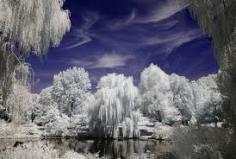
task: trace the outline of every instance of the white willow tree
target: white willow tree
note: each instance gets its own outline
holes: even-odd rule
[[[0,0],[0,85],[1,89],[0,93],[3,97],[3,101],[2,105],[6,105],[7,96],[11,92],[12,80],[17,65],[24,63],[26,57],[32,52],[37,55],[41,55],[45,54],[50,46],[58,46],[63,36],[70,28],[69,11],[63,10],[62,5],[63,7],[64,0]]]
[[[134,86],[132,77],[125,77],[124,75],[110,74],[109,75],[102,77],[98,84],[98,90],[95,95],[95,101],[93,109],[91,113],[91,127],[94,132],[96,132],[95,136],[96,135],[100,137],[115,138],[119,136],[124,137],[135,137],[137,134],[135,129],[137,125],[137,120],[134,122],[137,116],[134,112],[137,110],[136,105],[136,101],[139,95],[138,89]],[[130,129],[126,129],[127,125]],[[120,130],[119,128],[120,125]]]
[[[13,47],[17,42],[17,46],[23,53],[28,54],[32,51],[39,55],[45,53],[51,44],[54,46],[58,46],[63,36],[70,28],[69,12],[62,9],[64,0],[28,0],[0,0],[0,23],[1,39],[7,39],[1,46],[1,48],[5,47],[6,50],[9,46]]]

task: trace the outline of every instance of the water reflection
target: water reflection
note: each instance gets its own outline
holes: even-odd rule
[[[50,144],[51,143],[58,149],[60,149],[60,151],[64,151],[66,149],[71,149],[79,153],[98,153],[100,157],[103,157],[111,159],[115,159],[119,158],[123,159],[127,159],[131,158],[131,156],[135,154],[140,155],[147,153],[152,154],[158,154],[170,152],[171,148],[171,143],[169,142],[160,142],[156,140],[86,140],[66,139],[60,139],[56,140],[50,140]]]
[[[39,159],[43,156],[58,156],[58,158],[71,159],[71,157],[63,158],[67,153],[67,156],[78,154],[84,156],[88,159],[98,159],[99,156],[102,159],[166,159],[235,159],[236,138],[234,134],[229,134],[226,129],[212,128],[202,128],[197,127],[193,128],[181,128],[175,131],[170,143],[166,141],[160,142],[157,140],[79,140],[74,138],[66,139],[36,140],[32,141],[26,140],[22,141],[16,140],[1,140],[0,149],[0,158],[7,159],[14,159],[16,158],[7,156],[19,156],[19,154],[23,154],[25,159],[32,159],[32,155],[34,156],[39,155]]]

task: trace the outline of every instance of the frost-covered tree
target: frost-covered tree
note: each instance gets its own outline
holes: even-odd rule
[[[52,89],[52,87],[48,87],[48,88],[42,90],[38,97],[37,101],[37,105],[33,108],[32,116],[31,117],[34,122],[35,123],[39,126],[43,126],[45,130],[44,133],[44,135],[53,135],[64,136],[68,134],[68,132],[67,128],[69,125],[69,120],[68,116],[64,114],[59,111],[57,103],[53,100],[51,93]]]
[[[110,74],[109,75],[102,77],[98,84],[98,90],[95,95],[95,100],[93,109],[91,113],[91,125],[90,125],[92,129],[98,136],[103,137],[113,137],[115,138],[119,136],[124,137],[134,137],[138,134],[135,130],[136,126],[134,120],[135,116],[134,113],[137,109],[135,104],[137,99],[139,95],[138,88],[134,86],[132,77],[125,77],[124,75]]]
[[[54,76],[53,85],[41,91],[38,100],[38,105],[34,109],[33,114],[34,122],[38,125],[46,127],[45,133],[48,135],[72,135],[76,136],[78,133],[82,133],[88,129],[88,111],[92,102],[94,101],[93,96],[89,91],[91,85],[88,73],[82,68],[77,68],[75,67],[59,73],[59,74]]]
[[[140,91],[142,94],[142,109],[144,113],[156,119],[161,122],[168,123],[166,124],[171,124],[177,121],[181,120],[180,112],[178,110],[174,105],[173,100],[173,92],[172,94],[169,78],[170,77],[157,66],[152,64],[147,68],[145,69],[144,70],[141,74],[140,82],[139,87],[140,87]]]
[[[199,122],[213,122],[216,120],[218,120],[216,114],[220,112],[220,108],[222,100],[222,97],[219,91],[218,87],[216,83],[216,75],[210,75],[206,77],[203,77],[195,81],[190,81],[184,77],[175,74],[169,75],[162,71],[158,66],[152,64],[141,73],[140,85],[139,85],[142,98],[142,109],[143,113],[156,119],[167,124],[173,124],[174,122],[181,121],[186,125],[190,120],[192,123]]]
[[[216,122],[223,119],[220,119],[220,114],[217,115],[217,113],[220,113],[221,109],[222,100],[222,96],[219,91],[219,89],[216,82],[216,76],[214,75],[208,75],[210,76],[203,77],[199,79],[196,81],[192,81],[193,95],[194,93],[195,103],[194,112],[198,122],[202,123],[207,122],[207,123],[212,122]]]
[[[68,69],[65,71],[60,72],[59,74],[54,76],[51,94],[53,99],[57,104],[60,111],[70,116],[73,114],[76,114],[84,112],[87,106],[86,99],[89,95],[89,90],[91,87],[91,85],[88,72],[87,72],[82,68],[78,68],[75,67]]]

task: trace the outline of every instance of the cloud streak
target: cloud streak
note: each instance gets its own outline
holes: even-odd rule
[[[72,35],[76,37],[74,39],[71,43],[64,47],[64,49],[73,49],[83,45],[92,41],[92,34],[90,30],[93,26],[99,19],[99,17],[97,13],[91,12],[87,12],[86,14],[82,16],[82,18],[84,21],[81,26],[76,28],[72,31]]]
[[[144,15],[139,15],[138,13],[134,14],[137,15],[131,21],[130,19],[130,23],[140,23],[144,24],[149,23],[157,23],[164,20],[169,18],[179,12],[187,8],[189,4],[185,3],[181,4],[177,1],[175,0],[166,0],[164,1],[150,1],[151,10],[146,14]],[[149,3],[145,1],[140,1],[143,2],[139,5],[147,4]]]
[[[133,58],[132,56],[124,56],[117,54],[111,53],[113,54],[106,54],[104,55],[100,58],[98,60],[94,66],[91,67],[93,68],[109,68],[120,67],[125,66],[127,61]]]
[[[91,69],[108,68],[113,68],[126,66],[127,62],[132,59],[134,59],[134,57],[129,55],[121,55],[113,52],[113,53],[108,54],[108,53],[105,54],[100,57],[96,57],[96,60],[71,60],[70,64],[80,66]]]

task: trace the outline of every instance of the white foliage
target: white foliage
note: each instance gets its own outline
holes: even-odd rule
[[[44,125],[48,134],[65,135],[70,135],[75,136],[81,133],[86,133],[89,127],[93,134],[98,137],[117,138],[117,137],[128,138],[139,137],[141,133],[139,129],[145,127],[140,120],[147,118],[155,119],[160,121],[162,125],[168,124],[168,125],[184,123],[193,123],[208,120],[211,122],[214,117],[215,108],[221,104],[221,95],[217,87],[216,80],[216,76],[210,75],[195,81],[191,81],[181,76],[175,74],[169,75],[162,71],[158,66],[151,65],[142,72],[139,89],[134,85],[132,77],[125,77],[124,75],[110,74],[101,78],[97,86],[97,92],[93,94],[89,92],[91,86],[88,74],[83,68],[74,68],[62,72],[54,76],[54,81],[52,86],[42,91],[38,100],[39,104],[35,112],[36,116],[35,122],[39,125]]]
[[[140,86],[141,92],[149,91],[151,89],[149,88],[157,87],[157,89],[163,92],[165,92],[169,90],[170,88],[169,79],[167,74],[158,67],[155,65],[151,64],[148,68],[144,69],[144,70],[141,74],[140,82]]]
[[[87,157],[80,154],[76,152],[71,151],[67,151],[61,159],[93,159],[91,158],[87,158]]]
[[[140,85],[140,92],[142,92],[142,109],[144,113],[149,115],[155,118],[160,121],[170,124],[174,122],[179,121],[181,118],[180,113],[177,108],[173,105],[173,94],[171,90],[169,78],[169,76],[165,73],[158,67],[152,64],[147,68],[145,69],[144,70],[141,74]]]
[[[38,125],[44,127],[44,135],[54,135],[63,136],[68,135],[69,132],[67,128],[69,127],[69,121],[70,119],[64,114],[59,111],[57,103],[53,101],[52,97],[51,96],[51,87],[50,87],[43,90],[42,91],[39,96],[38,103],[38,104],[34,109],[33,113],[35,116],[34,122]]]
[[[7,43],[13,45],[17,42],[19,46],[25,53],[29,53],[32,49],[38,54],[45,53],[51,44],[57,46],[60,42],[63,36],[70,28],[69,11],[61,9],[65,0],[0,0],[0,29],[2,33],[1,38],[8,38]]]
[[[36,96],[30,93],[29,89],[26,87],[18,84],[14,84],[13,87],[13,89],[7,100],[7,106],[8,112],[10,112],[11,117],[13,121],[19,123],[27,121],[30,119],[30,115],[32,111],[33,106],[34,106],[36,101],[35,100]]]
[[[35,116],[34,122],[39,125],[44,125],[49,122],[50,122],[51,118],[52,119],[56,117],[53,117],[59,114],[58,108],[57,110],[57,105],[53,100],[51,94],[52,87],[48,87],[48,88],[42,90],[40,94],[39,95],[38,99],[38,103],[34,109],[33,111],[33,115]]]
[[[6,149],[6,151],[0,153],[0,158],[9,159],[59,159],[59,152],[50,145],[43,144],[42,142],[36,143],[30,142],[32,143],[27,143],[19,146],[15,148],[13,147]]]
[[[26,86],[29,84],[30,80],[32,80],[32,70],[30,64],[22,62],[23,63],[18,64],[15,69],[14,72],[14,79],[13,79],[15,83]]]
[[[74,68],[61,72],[57,75],[54,76],[54,80],[52,86],[45,89],[41,91],[38,101],[38,105],[34,112],[36,117],[34,122],[45,127],[46,135],[60,135],[64,136],[67,135],[71,136],[75,136],[79,133],[85,131],[88,127],[88,114],[87,114],[91,104],[94,100],[93,95],[89,91],[91,85],[88,73],[82,68],[78,68],[74,67]]]
[[[68,135],[68,131],[67,127],[69,126],[69,121],[70,119],[66,115],[61,113],[58,109],[57,104],[52,100],[50,92],[51,91],[51,87],[48,88],[43,90],[40,94],[38,101],[38,105],[34,108],[33,115],[35,116],[34,123],[35,123],[40,126],[43,126],[44,130],[44,135],[53,135],[64,136]]]
[[[191,120],[193,112],[194,104],[195,100],[192,89],[192,86],[189,80],[182,76],[179,76],[175,74],[173,74],[169,76],[170,82],[171,90],[173,94],[173,105],[175,105],[180,112],[182,116],[182,120],[184,121],[188,121]]]
[[[89,119],[87,114],[82,114],[80,115],[74,115],[70,118],[69,123],[70,121],[70,124],[68,128],[69,128],[69,135],[72,136],[77,136],[78,134],[87,133],[88,133],[89,125]]]
[[[195,100],[195,104],[194,111],[195,115],[198,120],[214,120],[210,118],[214,118],[213,113],[219,109],[222,102],[222,97],[220,93],[217,85],[215,81],[216,81],[216,76],[214,75],[208,75],[210,76],[200,78],[199,80],[195,81],[192,82],[193,91]]]
[[[221,104],[222,98],[217,86],[216,81],[216,76],[212,75],[206,76],[208,77],[203,77],[196,81],[190,81],[184,77],[176,75],[177,74],[168,75],[161,70],[158,66],[152,64],[141,73],[140,88],[140,92],[142,92],[142,109],[144,113],[157,119],[165,123],[170,124],[180,120],[185,121],[190,121],[195,122],[197,118],[197,120],[201,120],[201,115],[205,113],[209,115],[213,113],[216,105],[218,106]]]
[[[74,151],[65,149],[65,151],[61,152],[60,150],[55,148],[55,146],[49,143],[40,141],[32,142],[25,143],[16,147],[9,146],[4,150],[0,150],[0,158],[3,159],[101,159],[97,153],[91,154],[92,153],[85,154],[81,154]]]
[[[60,111],[68,115],[70,115],[84,112],[87,106],[87,99],[89,95],[90,95],[88,91],[91,87],[90,79],[89,78],[89,74],[82,68],[78,68],[74,67],[72,68],[67,70],[59,73],[59,74],[54,76],[53,85],[51,94],[53,99],[58,105]]]
[[[120,123],[117,130],[116,130],[118,134],[116,134],[120,137],[125,138],[136,138],[140,136],[140,132],[138,127],[138,123],[139,123],[142,116],[142,114],[138,111],[133,111],[131,117],[126,117],[121,124]],[[119,134],[120,132],[119,128],[120,129],[121,129],[122,134]]]
[[[50,120],[51,121],[45,124],[46,132],[45,130],[46,134],[44,135],[50,135],[63,136],[67,136],[69,132],[67,128],[68,128],[70,123],[69,124],[69,120],[68,116],[64,115],[65,114],[60,114],[57,109],[51,109],[49,113],[49,115],[53,115],[50,117],[48,117]]]
[[[95,104],[94,109],[92,115],[92,128],[98,128],[100,134],[104,137],[119,137],[118,130],[117,130],[119,125],[124,121],[126,121],[125,125],[129,125],[129,126],[133,125],[130,120],[134,117],[132,113],[135,111],[135,102],[139,95],[138,89],[134,86],[132,77],[125,77],[124,75],[110,74],[109,75],[102,77],[98,84],[98,90],[95,95]],[[122,137],[129,137],[134,136],[133,129],[128,135]]]

